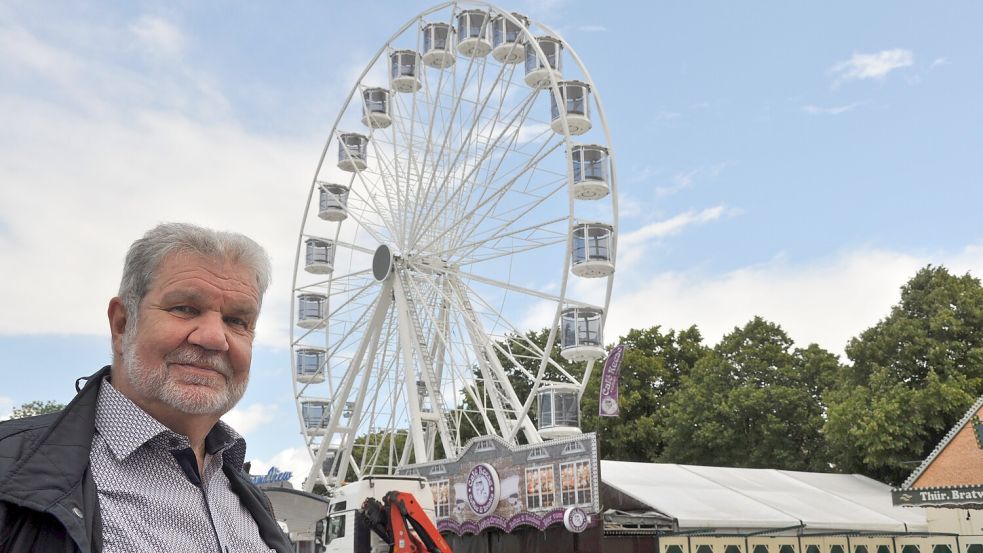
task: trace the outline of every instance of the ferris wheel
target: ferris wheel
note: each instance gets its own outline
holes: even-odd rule
[[[579,400],[596,362],[604,357],[603,329],[612,288],[618,223],[614,156],[599,96],[588,72],[569,44],[546,26],[486,3],[448,2],[413,17],[382,46],[358,78],[336,120],[319,161],[303,215],[294,275],[291,320],[292,379],[302,431],[313,462],[305,487],[340,485],[349,475],[390,474],[399,466],[457,455],[467,435],[496,435],[511,443],[532,443],[579,433]],[[556,345],[576,371],[555,362],[548,355]],[[547,328],[545,344],[529,333]],[[528,385],[512,386],[517,377]]]

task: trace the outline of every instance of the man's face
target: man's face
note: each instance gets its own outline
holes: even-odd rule
[[[211,260],[194,254],[173,254],[166,257],[157,269],[150,288],[139,305],[136,325],[129,325],[121,336],[122,382],[113,384],[127,396],[153,414],[161,409],[189,414],[220,416],[232,408],[245,391],[251,359],[251,349],[260,300],[253,272],[244,266]]]

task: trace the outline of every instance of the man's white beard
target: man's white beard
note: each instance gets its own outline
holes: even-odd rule
[[[137,355],[135,342],[137,324],[132,324],[123,332],[122,347],[123,374],[133,389],[142,396],[156,399],[184,413],[196,415],[223,415],[234,407],[246,390],[248,377],[239,382],[233,379],[233,371],[226,356],[220,352],[209,352],[198,346],[184,344],[167,355],[159,367],[148,367]],[[225,376],[225,389],[221,392],[209,386],[215,380],[205,377],[196,377],[192,375],[182,375],[182,383],[199,385],[194,387],[182,386],[169,374],[168,363],[189,364],[213,369]]]

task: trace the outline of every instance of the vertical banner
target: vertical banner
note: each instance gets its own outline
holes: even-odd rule
[[[620,368],[624,352],[624,345],[619,345],[612,349],[606,360],[601,374],[599,408],[599,416],[604,417],[615,417],[620,415],[619,392]]]

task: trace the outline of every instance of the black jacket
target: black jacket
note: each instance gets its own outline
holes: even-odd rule
[[[0,553],[42,552],[97,553],[102,551],[101,520],[95,483],[89,470],[89,455],[95,430],[95,415],[99,386],[110,367],[105,367],[91,377],[70,404],[61,412],[15,420],[0,423]],[[294,550],[274,519],[269,501],[239,468],[224,466],[233,491],[257,522],[261,536],[269,547],[281,553],[286,553]]]

